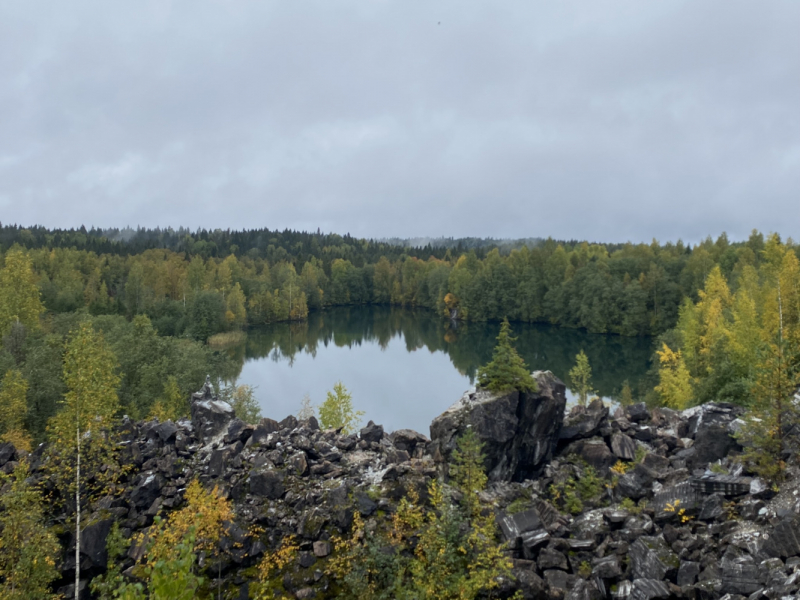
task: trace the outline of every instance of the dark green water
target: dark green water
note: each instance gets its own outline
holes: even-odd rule
[[[243,363],[239,382],[258,386],[256,393],[264,416],[280,419],[299,410],[301,398],[307,393],[316,406],[338,379],[352,392],[356,408],[365,411],[365,418],[381,422],[388,431],[408,427],[427,434],[430,421],[454,402],[473,385],[477,368],[490,360],[500,323],[452,323],[427,311],[383,307],[336,308],[311,314],[306,322],[284,323],[249,331],[246,344],[231,350]],[[650,366],[651,339],[600,335],[545,325],[514,323],[512,328],[517,339],[516,347],[532,370],[549,369],[567,383],[577,353],[584,349],[592,366],[594,387],[604,398],[615,398],[626,380],[634,387]]]

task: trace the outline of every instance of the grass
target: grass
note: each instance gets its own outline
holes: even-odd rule
[[[228,332],[218,333],[208,338],[208,346],[216,348],[223,348],[239,344],[245,341],[248,335],[243,331],[230,331]]]

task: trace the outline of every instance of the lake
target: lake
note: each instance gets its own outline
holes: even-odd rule
[[[410,428],[428,435],[430,422],[473,386],[477,367],[490,361],[500,323],[454,323],[427,311],[378,306],[337,308],[310,314],[306,321],[276,324],[268,327],[249,330],[246,342],[229,350],[242,364],[238,382],[255,386],[263,415],[278,420],[298,412],[304,395],[308,394],[313,405],[319,405],[336,382],[341,380],[352,395],[355,408],[365,412],[364,423],[371,418],[389,431]],[[614,399],[626,380],[634,387],[650,366],[652,339],[591,334],[581,331],[540,324],[512,323],[517,349],[532,370],[549,370],[568,383],[568,373],[581,349],[587,354],[593,370],[593,386],[604,399]]]

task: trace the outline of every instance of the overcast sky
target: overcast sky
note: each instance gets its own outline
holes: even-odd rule
[[[164,226],[310,229],[366,236],[547,236],[607,241],[694,240],[726,230],[733,239],[746,238],[752,228],[800,237],[800,1],[781,1],[482,1],[173,1],[166,0],[37,2],[0,3],[0,222],[54,226]]]

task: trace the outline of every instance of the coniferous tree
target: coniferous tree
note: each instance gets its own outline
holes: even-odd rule
[[[503,392],[516,389],[522,392],[533,392],[537,390],[537,385],[523,359],[519,355],[513,345],[516,338],[512,337],[510,325],[507,318],[502,323],[500,332],[497,338],[498,342],[494,349],[492,359],[489,363],[478,370],[478,383],[480,387],[497,392]]]

